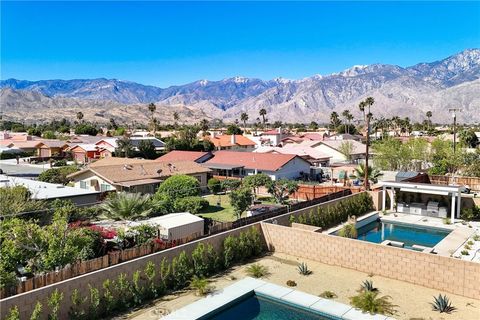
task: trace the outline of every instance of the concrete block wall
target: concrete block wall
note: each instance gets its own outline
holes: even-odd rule
[[[480,264],[468,261],[392,247],[388,246],[314,232],[304,229],[294,228],[262,222],[261,226],[270,250],[312,260],[331,265],[343,267],[415,284],[480,300]]]

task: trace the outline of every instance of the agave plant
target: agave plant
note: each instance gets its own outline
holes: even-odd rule
[[[264,266],[257,263],[256,263],[247,267],[246,270],[247,274],[255,278],[259,278],[269,275],[268,268]]]
[[[135,219],[141,217],[146,217],[151,213],[152,209],[150,205],[150,197],[147,195],[142,195],[139,193],[132,193],[120,192],[113,195],[103,203],[100,207],[104,210],[106,215],[110,218],[117,220],[126,219]]]
[[[306,263],[302,262],[303,263],[298,264],[297,268],[300,274],[306,276],[312,274],[312,271],[308,269],[308,267]]]
[[[373,281],[369,280],[366,280],[362,282],[359,292],[377,292],[378,290],[378,288],[375,288],[373,285]]]
[[[432,305],[432,309],[441,313],[446,313],[448,314],[456,310],[456,307],[455,307],[451,305],[451,301],[449,299],[445,294],[443,297],[440,293],[438,297],[434,297],[434,302],[430,303]]]
[[[209,293],[213,290],[213,287],[209,285],[209,283],[207,279],[203,278],[201,278],[195,275],[190,282],[189,288],[196,290],[198,295],[203,296]]]
[[[386,296],[378,297],[379,291],[364,291],[355,296],[350,298],[350,302],[354,307],[366,312],[373,314],[377,314],[392,315],[396,312],[395,307],[397,306],[388,301],[392,298],[390,296]]]

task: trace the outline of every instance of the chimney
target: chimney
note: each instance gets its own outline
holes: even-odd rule
[[[237,135],[233,134],[231,136],[231,144],[234,144],[232,145],[236,144],[236,136]]]

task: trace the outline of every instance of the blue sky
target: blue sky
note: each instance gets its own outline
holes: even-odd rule
[[[480,5],[479,1],[462,3],[436,2],[362,2],[308,2],[302,3],[272,2],[225,2],[190,3],[186,2],[7,2],[1,1],[1,78],[34,79],[115,78],[166,87],[202,79],[216,80],[237,75],[267,79],[278,77],[296,79],[318,74],[337,72],[356,64],[386,63],[407,66],[418,62],[438,60],[467,48],[480,48]]]

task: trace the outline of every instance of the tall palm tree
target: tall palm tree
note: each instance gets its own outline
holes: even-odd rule
[[[373,97],[368,97],[363,101],[362,101],[359,105],[360,110],[364,112],[364,115],[367,107],[368,111],[366,115],[366,144],[365,163],[365,167],[367,167],[368,169],[369,155],[370,131],[370,121],[372,117],[372,115],[370,111],[371,107],[374,103],[375,102]],[[369,180],[367,177],[367,170],[365,173],[364,184],[365,190],[369,190]]]
[[[262,120],[264,127],[266,122],[266,117],[265,117],[267,113],[266,109],[262,108],[261,110],[260,108],[259,114],[262,118],[263,122]]]
[[[339,116],[338,113],[334,111],[334,112],[331,113],[330,118],[330,122],[332,129],[332,131],[336,129],[335,128],[340,124]]]
[[[433,116],[432,111],[427,111],[426,114],[427,119],[428,117],[429,128],[428,126],[429,131],[431,128],[431,124],[432,124],[431,120],[432,114]]]
[[[154,137],[156,135],[156,131],[157,121],[155,121],[154,114],[156,110],[156,105],[154,103],[150,103],[148,106],[148,110],[150,111],[151,115],[151,123],[153,130]]]
[[[243,122],[244,126],[244,132],[246,132],[246,122],[248,119],[249,118],[247,113],[243,112],[242,114],[241,112],[241,121]]]
[[[349,130],[350,122],[353,118],[349,110],[344,110],[342,113],[343,118],[344,116],[345,122],[345,133],[349,133]]]
[[[109,198],[103,203],[99,207],[104,210],[106,215],[110,218],[117,220],[130,219],[135,219],[148,216],[152,211],[152,207],[150,203],[150,195],[141,195],[140,193],[136,193],[118,192]]]
[[[209,129],[209,121],[205,118],[200,121],[200,128],[203,132],[204,136],[206,133]]]

